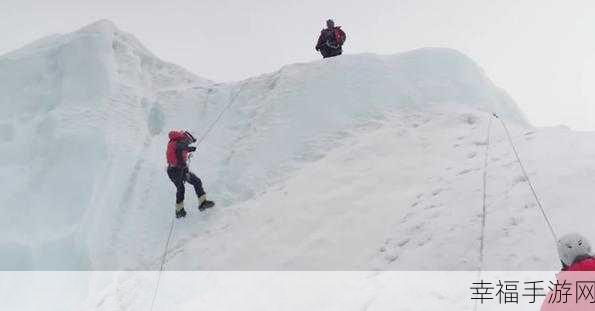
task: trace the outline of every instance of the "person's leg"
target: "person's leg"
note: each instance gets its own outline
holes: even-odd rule
[[[191,172],[187,172],[187,181],[194,186],[197,197],[200,198],[206,194],[203,187],[202,182],[196,175]]]
[[[196,194],[198,198],[199,207],[198,207],[200,211],[202,211],[215,205],[216,204],[212,201],[207,200],[207,198],[206,194],[202,185],[202,181],[194,174],[190,172],[188,172],[187,177],[188,182],[190,183],[194,186]]]
[[[184,177],[184,171],[181,169],[173,167],[168,167],[167,172],[168,176],[174,184],[176,188],[176,216],[181,217],[185,216],[185,210],[183,213],[184,207],[183,203],[185,194]]]
[[[335,57],[339,55],[341,55],[342,52],[341,49],[330,49],[329,56],[330,57]]]

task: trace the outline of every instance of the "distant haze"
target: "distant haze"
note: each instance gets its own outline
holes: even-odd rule
[[[76,0],[33,1],[29,0],[3,0],[0,5],[3,17],[0,22],[0,55],[47,35],[69,32],[99,19],[110,19],[123,30],[134,34],[151,50],[162,59],[179,64],[201,76],[218,81],[237,80],[276,70],[285,64],[315,60],[320,57],[313,49],[315,40],[326,19],[332,17],[348,34],[345,53],[370,53],[391,54],[426,46],[439,46],[457,49],[473,58],[496,84],[510,93],[534,124],[539,126],[565,124],[576,129],[595,129],[595,5],[592,1],[514,0],[421,0],[317,1],[311,0],[289,1],[172,0],[168,1],[136,0]]]

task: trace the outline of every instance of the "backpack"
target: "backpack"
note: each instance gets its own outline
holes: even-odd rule
[[[169,166],[176,167],[184,163],[178,163],[178,159],[176,153],[177,143],[185,139],[188,139],[187,132],[181,131],[170,131],[168,136],[170,140],[167,146],[166,155],[167,163]],[[182,157],[183,161],[187,161],[188,157],[188,151],[182,151]]]
[[[335,38],[335,42],[338,47],[339,45],[339,47],[343,45],[346,39],[346,35],[344,31],[341,28],[341,26],[336,26],[335,28],[334,26],[333,33]]]

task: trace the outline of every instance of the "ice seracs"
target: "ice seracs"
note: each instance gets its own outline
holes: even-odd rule
[[[452,49],[428,48],[387,56],[363,54],[285,66],[279,71],[232,83],[215,83],[156,57],[135,38],[105,19],[69,34],[55,36],[0,57],[0,151],[5,156],[0,161],[0,206],[5,217],[0,238],[0,267],[6,269],[150,269],[156,266],[171,217],[174,191],[165,174],[164,148],[168,129],[187,129],[200,136],[228,103],[232,106],[201,145],[190,165],[200,174],[211,197],[222,204],[204,215],[190,213],[177,228],[173,243],[177,251],[168,257],[173,268],[300,268],[412,266],[434,264],[427,255],[419,262],[413,257],[431,254],[430,248],[440,249],[446,240],[457,239],[470,263],[476,239],[472,235],[476,167],[470,154],[482,152],[476,146],[483,134],[484,117],[494,111],[521,130],[529,124],[512,99],[492,83],[471,59]],[[403,253],[377,255],[376,250],[382,247],[388,252],[402,244],[416,249]],[[411,217],[429,217],[409,226],[398,224],[411,208]],[[464,268],[470,265],[457,260],[443,262],[443,268]],[[422,194],[428,198],[420,209],[412,208],[414,196]],[[466,229],[447,231],[460,218],[468,219]],[[409,229],[425,240],[404,242]],[[446,229],[445,240],[424,237]],[[448,209],[449,213],[430,213],[431,207]],[[360,226],[363,219],[375,226]],[[349,227],[351,234],[338,235]],[[393,258],[388,264],[379,257]],[[296,253],[286,245],[297,245]]]

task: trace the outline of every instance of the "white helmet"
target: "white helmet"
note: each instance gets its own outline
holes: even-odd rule
[[[564,265],[569,266],[573,264],[576,260],[578,258],[582,256],[589,256],[591,252],[591,247],[589,243],[586,238],[579,234],[575,233],[563,235],[558,241],[558,252],[561,260]]]

